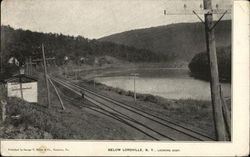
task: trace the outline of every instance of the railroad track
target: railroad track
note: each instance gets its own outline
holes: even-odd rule
[[[144,111],[138,108],[130,106],[118,101],[113,99],[97,93],[85,87],[79,86],[68,81],[63,80],[53,77],[50,78],[58,84],[70,90],[81,97],[82,95],[81,91],[84,91],[85,99],[94,104],[90,106],[84,106],[93,111],[101,113],[105,115],[113,118],[139,131],[154,140],[177,141],[213,141],[214,139],[196,131],[190,129],[177,124],[168,120],[158,117],[150,113]]]
[[[79,106],[79,101],[77,101],[73,100],[64,94],[62,95],[64,95],[63,99],[69,102],[76,107],[84,107],[84,108],[94,112],[99,113],[106,116],[116,120],[129,126],[144,134],[152,139],[157,140],[159,140],[148,134],[148,133],[141,129],[124,120],[123,117],[121,117],[118,115],[114,113],[112,113],[104,109],[99,107],[100,106],[92,105],[86,105],[81,102],[80,101],[80,105]],[[126,117],[125,119],[127,119]]]

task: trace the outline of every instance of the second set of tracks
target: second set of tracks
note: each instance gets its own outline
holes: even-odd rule
[[[131,106],[108,97],[91,90],[85,87],[80,86],[72,83],[68,81],[53,77],[50,77],[52,81],[71,91],[81,97],[84,91],[84,99],[92,103],[92,105],[85,105],[83,106],[92,111],[100,113],[106,116],[110,117],[123,123],[124,124],[129,126],[144,134],[153,140],[170,141],[213,141],[214,139],[208,136],[175,123],[168,119],[164,119],[148,112],[146,112],[139,108]],[[69,98],[63,98],[70,102],[74,104],[79,103]]]

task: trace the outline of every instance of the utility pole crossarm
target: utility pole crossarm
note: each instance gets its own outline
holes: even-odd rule
[[[212,0],[203,0],[203,4],[200,4],[200,6],[198,10],[188,8],[186,3],[183,6],[183,10],[181,11],[167,12],[168,11],[164,10],[164,14],[167,15],[191,15],[195,14],[198,18],[205,26],[206,45],[209,62],[211,78],[210,81],[211,92],[211,96],[213,112],[214,123],[216,138],[219,141],[223,141],[227,140],[227,137],[231,137],[229,136],[231,135],[227,136],[226,125],[225,121],[229,121],[227,116],[223,117],[223,110],[221,97],[220,88],[219,75],[217,58],[216,49],[216,44],[215,40],[214,29],[224,16],[225,14],[229,14],[231,13],[231,9],[221,9],[217,3],[216,5],[216,9],[212,9]],[[213,18],[214,13],[215,14],[222,14],[218,20],[214,23]],[[198,15],[202,15],[204,16],[204,20],[200,16]],[[228,124],[231,122],[227,122]]]
[[[196,13],[197,14],[201,15],[208,14],[224,14],[225,12],[226,11],[227,11],[226,14],[231,14],[232,10],[231,12],[231,9],[197,9],[199,10],[195,9],[188,10],[190,9],[186,10],[173,11],[169,12],[171,11],[168,12],[167,10],[164,10],[164,14],[167,15],[193,15],[194,10]]]
[[[211,30],[215,28],[216,26],[221,20],[227,12],[227,9],[224,13],[217,21],[211,28],[208,28]]]
[[[53,57],[49,58],[46,57],[45,59],[46,61],[49,60],[55,60],[57,58]],[[44,60],[42,59],[35,59],[31,61],[35,62],[39,62]]]
[[[205,25],[205,21],[194,11],[193,12],[201,22]]]

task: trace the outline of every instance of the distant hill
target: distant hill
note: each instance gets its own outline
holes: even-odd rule
[[[64,63],[64,57],[68,56],[71,61],[76,64],[79,64],[81,57],[85,58],[85,63],[91,65],[96,64],[96,58],[100,59],[100,65],[105,64],[112,64],[113,62],[124,61],[132,62],[136,63],[141,62],[164,62],[169,59],[167,55],[156,53],[151,51],[147,49],[141,49],[129,46],[126,46],[105,41],[90,40],[81,36],[77,36],[77,37],[55,33],[51,33],[33,32],[29,30],[15,29],[9,26],[1,26],[1,45],[2,57],[3,65],[1,62],[0,66],[4,66],[3,67],[4,72],[8,72],[12,68],[8,64],[9,58],[14,57],[19,61],[20,65],[23,65],[27,59],[31,58],[34,59],[42,59],[42,54],[41,45],[44,44],[45,48],[46,57],[56,57],[56,62],[59,66]],[[4,76],[1,73],[0,76]]]
[[[168,55],[170,59],[185,61],[189,62],[196,53],[202,52],[206,50],[205,37],[204,25],[201,23],[180,23],[178,24],[172,24],[164,26],[155,27],[143,29],[133,30],[111,35],[98,39],[100,41],[107,41],[115,43],[134,47],[139,48],[147,49],[157,53]],[[215,30],[216,44],[217,47],[226,47],[231,45],[231,20],[225,20],[227,21],[222,21],[217,25]]]

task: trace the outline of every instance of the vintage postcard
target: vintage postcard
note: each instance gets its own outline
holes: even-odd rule
[[[249,150],[249,2],[242,0],[2,0],[1,4],[0,91],[0,123],[1,155],[6,156],[248,156]]]

